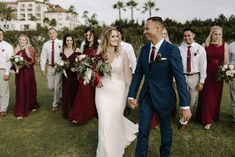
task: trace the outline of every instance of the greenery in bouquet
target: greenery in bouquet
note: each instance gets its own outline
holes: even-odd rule
[[[106,73],[109,75],[111,75],[111,66],[112,65],[108,66],[109,64],[108,63],[104,63],[99,56],[92,56],[84,55],[80,55],[75,61],[74,66],[75,71],[77,71],[79,75],[80,80],[82,80],[85,85],[91,83],[92,83],[92,85],[96,86],[101,82],[100,77],[101,76],[102,76]]]
[[[10,57],[10,59],[9,59],[11,63],[16,69],[16,73],[18,73],[20,68],[25,67],[23,66],[28,66],[28,64],[26,60],[21,56],[17,55]]]
[[[58,73],[63,72],[63,73],[67,79],[67,75],[66,70],[69,70],[71,67],[70,62],[61,60],[60,62],[56,63],[55,68],[55,72]]]
[[[112,67],[111,68],[111,63],[107,61],[104,61],[99,55],[97,58],[97,62],[96,69],[101,76],[104,76],[105,74],[111,77]]]
[[[219,67],[218,74],[218,78],[219,80],[223,80],[228,83],[228,82],[233,80],[235,76],[235,65],[233,64],[229,64],[227,65],[223,65]]]

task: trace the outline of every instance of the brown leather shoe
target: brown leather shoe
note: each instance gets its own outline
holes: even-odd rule
[[[183,124],[179,124],[178,129],[180,131],[181,131],[185,130],[187,125]]]
[[[54,112],[58,111],[58,107],[52,107],[52,110],[50,111]]]
[[[1,117],[5,117],[7,114],[7,112],[5,111],[1,112],[0,115]]]
[[[230,125],[230,127],[235,129],[235,122],[231,122]]]

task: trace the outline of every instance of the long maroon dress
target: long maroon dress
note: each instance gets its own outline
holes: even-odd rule
[[[62,105],[63,117],[66,118],[67,118],[70,111],[74,103],[75,98],[77,93],[78,85],[77,72],[73,72],[70,70],[66,70],[67,78],[63,75],[62,78]],[[74,63],[77,56],[75,52],[74,52],[68,57],[63,53],[61,53],[61,57],[63,61],[67,61],[70,62],[71,66]]]
[[[24,117],[28,116],[29,112],[33,110],[33,109],[37,109],[40,107],[37,101],[37,89],[35,75],[34,69],[35,57],[35,53],[31,53],[34,54],[30,56],[33,58],[28,57],[26,53],[26,52],[25,48],[24,50],[20,50],[20,51],[16,53],[16,55],[20,55],[28,62],[28,66],[25,66],[20,69],[18,74],[15,75],[16,95],[15,110],[14,110],[16,118],[17,117]]]
[[[79,80],[79,86],[76,98],[73,106],[68,117],[68,119],[72,121],[74,120],[78,122],[78,124],[83,124],[87,122],[95,117],[97,117],[97,113],[95,105],[95,87],[90,84],[84,85],[82,80]],[[91,56],[95,56],[97,51],[92,48],[87,47],[85,48],[84,49],[84,54]]]
[[[207,53],[207,77],[205,81],[203,89],[199,94],[198,111],[197,115],[197,119],[203,124],[210,124],[214,121],[219,119],[220,109],[220,105],[222,96],[223,84],[223,80],[219,81],[217,75],[218,71],[218,67],[222,65],[223,64],[224,54],[224,45],[219,46],[212,44],[205,48]]]

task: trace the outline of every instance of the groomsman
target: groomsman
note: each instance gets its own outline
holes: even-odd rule
[[[190,96],[190,108],[193,116],[195,116],[197,107],[197,100],[199,92],[203,89],[203,85],[206,78],[206,70],[207,66],[206,53],[205,49],[200,45],[198,43],[194,42],[195,33],[194,32],[191,28],[187,28],[182,32],[184,32],[183,37],[184,41],[180,47],[179,45],[179,48],[181,52],[182,59],[186,81],[188,88]],[[187,124],[187,121],[183,122],[180,120],[179,130],[184,130]]]
[[[230,82],[230,89],[231,101],[232,109],[233,119],[230,125],[233,128],[235,128],[235,80],[234,80]],[[235,64],[235,41],[233,41],[233,42],[229,44],[229,58],[230,64]]]
[[[43,47],[41,52],[40,61],[42,76],[45,77],[46,77],[46,73],[45,68],[47,62],[48,62],[47,77],[47,81],[49,90],[53,90],[54,92],[54,96],[52,106],[52,112],[56,112],[58,109],[58,104],[60,103],[60,99],[61,81],[61,74],[59,73],[55,73],[55,64],[59,62],[61,60],[60,55],[60,54],[62,50],[62,40],[57,39],[57,32],[55,28],[50,28],[48,31],[49,36],[50,40],[49,40],[43,44]]]
[[[8,82],[9,78],[9,74],[11,66],[11,63],[9,62],[9,58],[14,55],[14,50],[13,48],[8,42],[4,41],[4,32],[1,28],[0,31],[0,117],[5,117],[7,114],[7,110],[9,103],[9,84]]]

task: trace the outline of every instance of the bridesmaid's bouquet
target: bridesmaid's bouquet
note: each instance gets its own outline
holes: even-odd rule
[[[100,77],[106,74],[111,76],[111,66],[109,63],[105,63],[101,58],[100,56],[94,56],[84,55],[84,54],[77,57],[74,63],[75,71],[77,71],[79,76],[79,79],[82,80],[84,85],[92,83],[92,85],[96,86],[101,83]]]
[[[61,60],[60,62],[55,64],[55,72],[58,73],[63,72],[63,73],[67,79],[67,75],[66,70],[69,70],[71,66],[70,63],[71,62]]]
[[[235,77],[235,65],[233,64],[227,64],[229,65],[224,65],[219,67],[218,74],[218,79],[221,80],[226,80],[224,81],[228,83],[228,82],[233,80]]]
[[[10,57],[10,59],[9,59],[11,63],[16,69],[16,73],[19,73],[19,69],[20,69],[25,66],[28,66],[28,64],[26,60],[21,56],[20,55],[17,55]]]

